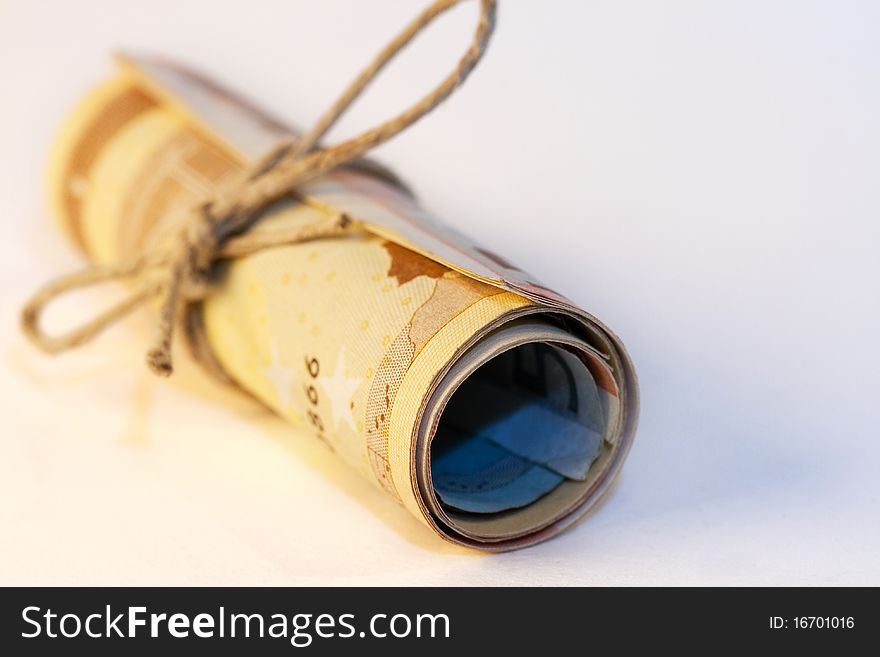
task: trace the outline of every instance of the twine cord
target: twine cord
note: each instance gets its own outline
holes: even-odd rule
[[[111,266],[92,266],[82,271],[62,276],[40,289],[24,306],[20,320],[25,334],[42,351],[55,354],[80,346],[151,299],[159,297],[160,306],[155,339],[147,354],[147,365],[156,374],[167,377],[173,372],[172,345],[175,326],[184,308],[205,298],[212,291],[214,266],[220,260],[240,257],[265,249],[309,240],[344,235],[360,228],[359,223],[345,215],[332,216],[323,221],[282,234],[263,235],[249,231],[261,217],[260,209],[295,190],[298,186],[358,158],[403,131],[445,100],[462,84],[483,55],[494,27],[497,0],[480,0],[480,18],[470,46],[452,71],[433,90],[401,113],[352,138],[332,146],[318,147],[319,141],[369,85],[379,72],[419,33],[437,17],[458,4],[462,0],[438,0],[425,9],[375,56],[308,132],[301,139],[283,143],[221,189],[209,201],[191,209],[177,238],[169,245]],[[57,336],[45,333],[40,321],[43,311],[53,300],[72,291],[107,282],[129,279],[135,281],[135,290],[129,296],[78,327]]]

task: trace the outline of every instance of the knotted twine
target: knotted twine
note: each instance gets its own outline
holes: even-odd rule
[[[460,0],[436,0],[390,41],[355,79],[302,138],[282,143],[222,188],[213,197],[190,210],[178,236],[168,244],[111,266],[91,266],[81,271],[59,277],[40,289],[23,307],[21,321],[24,334],[43,352],[54,354],[73,349],[95,338],[99,333],[151,299],[159,298],[159,312],[155,339],[145,358],[149,367],[156,375],[168,376],[173,372],[172,341],[175,327],[185,308],[197,304],[210,294],[215,285],[213,273],[217,262],[278,246],[345,234],[358,227],[356,222],[344,215],[329,217],[326,222],[283,234],[263,235],[247,232],[259,221],[263,207],[294,191],[297,187],[344,164],[350,163],[405,130],[449,97],[466,79],[485,51],[495,23],[496,0],[480,0],[480,17],[472,42],[451,73],[444,78],[438,86],[406,110],[355,137],[329,147],[318,147],[318,142],[392,58],[435,18],[458,4]],[[49,303],[66,293],[109,281],[132,279],[136,291],[82,325],[58,336],[44,332],[39,319]]]

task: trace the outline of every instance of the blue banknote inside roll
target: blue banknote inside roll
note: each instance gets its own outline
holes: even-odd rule
[[[477,514],[494,514],[529,506],[567,481],[584,482],[601,451],[608,418],[608,401],[577,354],[562,346],[539,342],[532,342],[505,351],[482,364],[460,384],[443,409],[432,441],[431,473],[434,489],[443,506],[449,510]]]

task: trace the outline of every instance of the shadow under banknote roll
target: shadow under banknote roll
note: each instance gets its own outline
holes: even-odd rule
[[[390,173],[371,163],[359,162],[321,177],[267,208],[253,232],[271,237],[275,232],[303,229],[343,216],[355,221],[359,229],[334,237],[278,246],[224,260],[214,267],[214,292],[189,310],[185,326],[198,361],[288,419],[302,433],[313,434],[446,539],[480,549],[501,550],[529,545],[551,536],[584,515],[607,492],[630,447],[637,419],[637,385],[632,365],[620,341],[597,320],[497,256],[432,220]],[[53,151],[49,183],[53,205],[71,239],[97,264],[117,262],[156,247],[175,233],[185,212],[294,131],[211,81],[180,66],[146,58],[122,57],[118,73],[91,93],[71,115]]]

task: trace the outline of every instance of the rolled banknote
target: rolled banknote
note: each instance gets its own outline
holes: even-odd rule
[[[298,434],[311,434],[442,537],[477,549],[502,550],[525,546],[550,537],[586,514],[608,491],[631,445],[637,418],[637,385],[632,365],[620,341],[597,320],[495,254],[431,219],[396,178],[380,166],[364,161],[331,172],[268,207],[252,232],[270,237],[277,231],[308,230],[344,217],[354,220],[360,229],[335,236],[269,248],[225,260],[218,269],[216,289],[190,312],[185,325],[199,362],[286,418]],[[189,208],[210,196],[213,190],[295,131],[217,84],[178,65],[145,57],[119,56],[117,73],[90,93],[67,120],[51,156],[50,190],[53,206],[71,240],[96,264],[132,257],[169,238]]]

